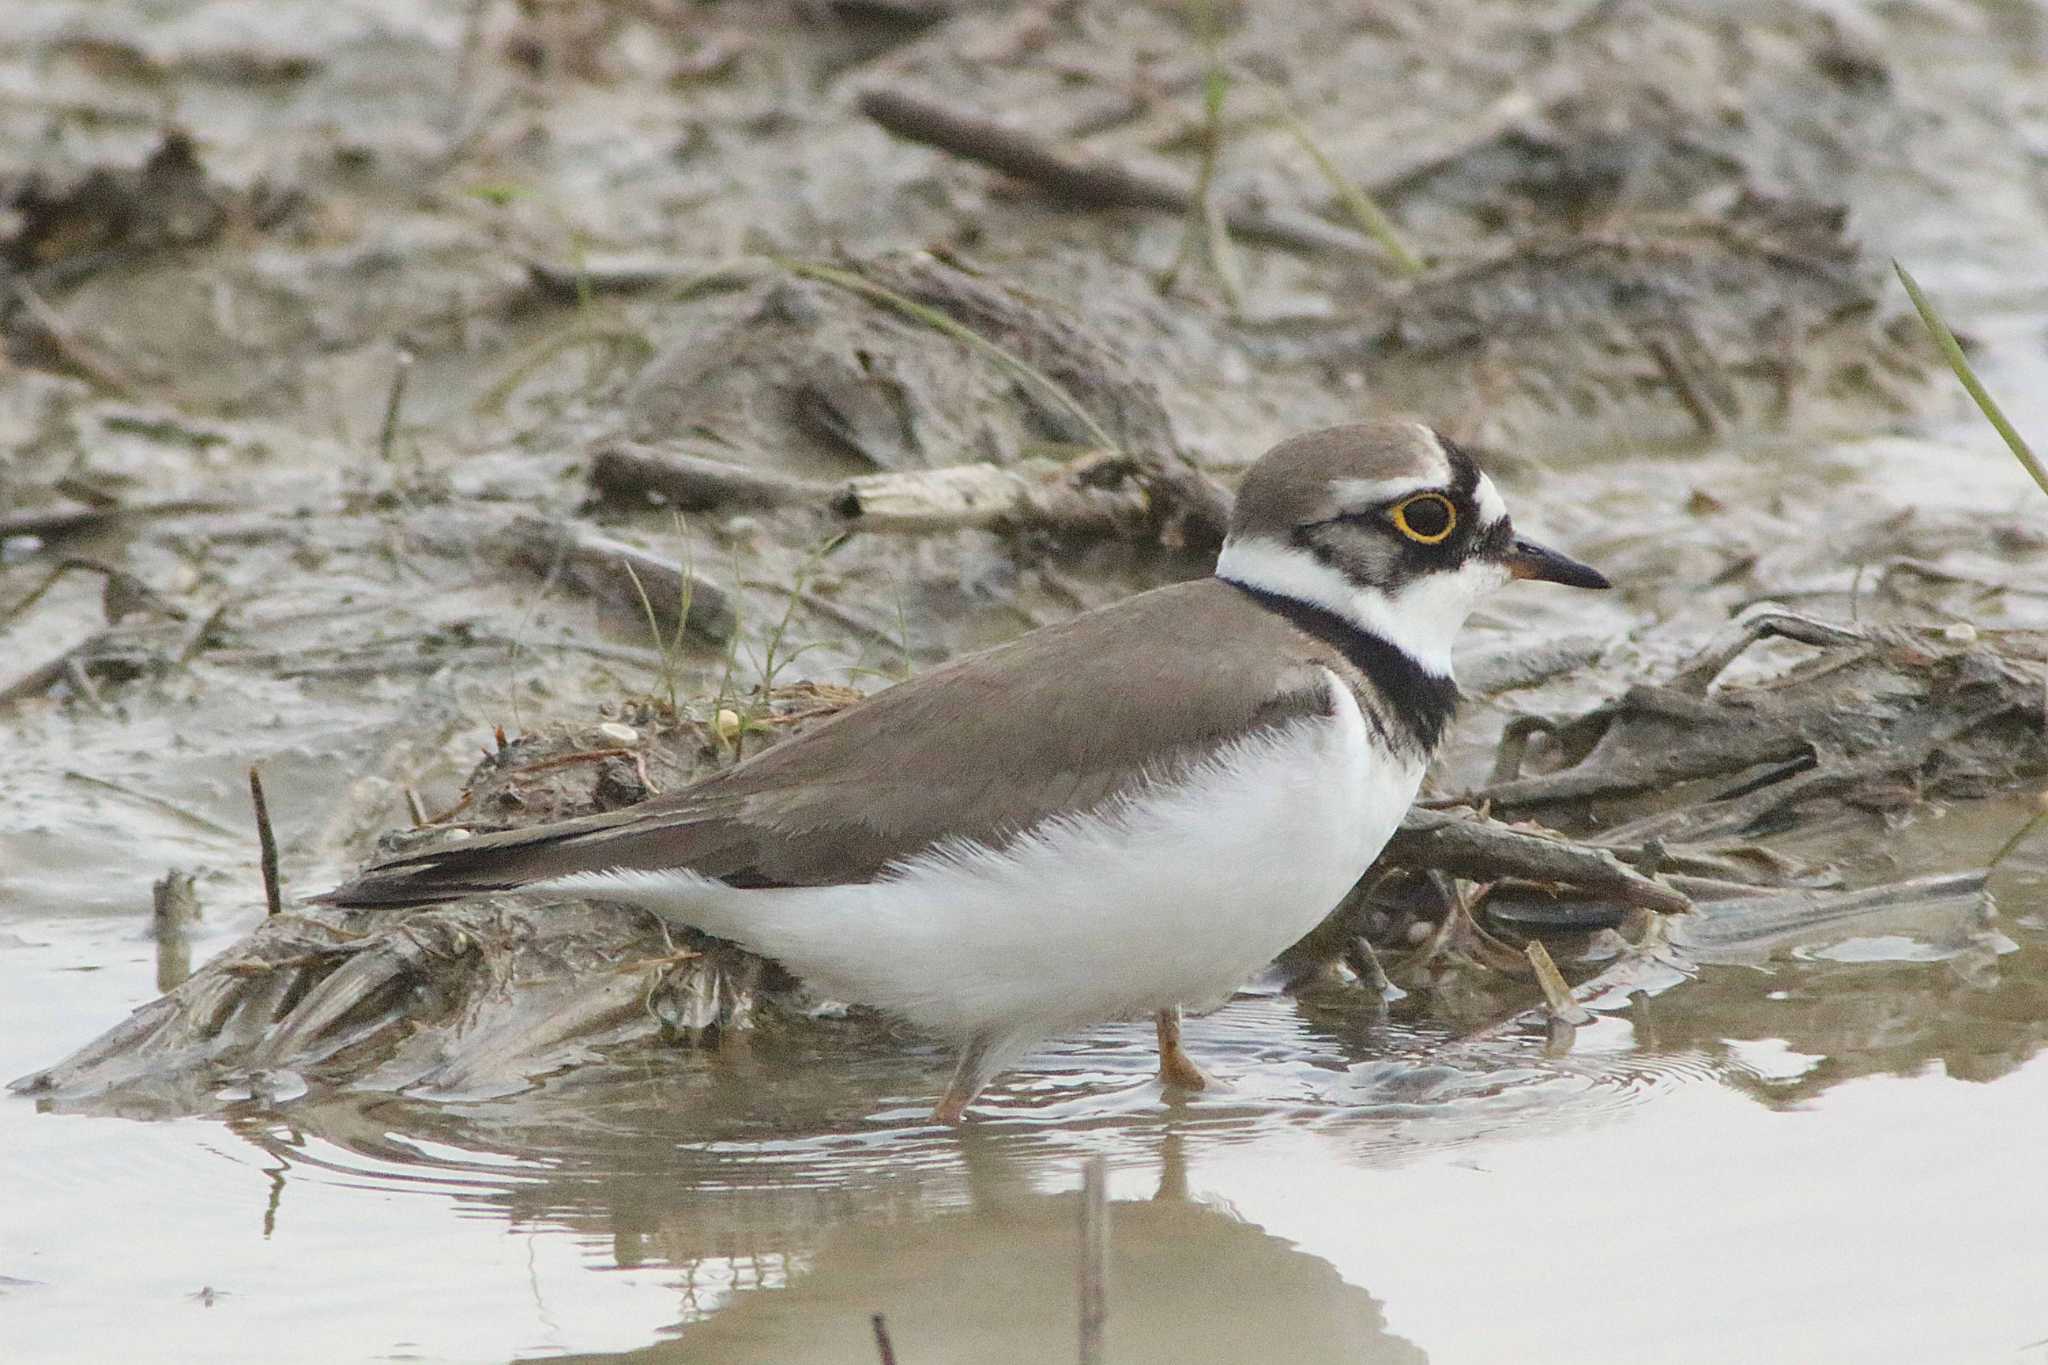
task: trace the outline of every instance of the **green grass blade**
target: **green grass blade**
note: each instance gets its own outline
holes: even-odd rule
[[[1947,362],[1986,419],[1999,434],[2018,461],[2044,492],[2048,494],[2048,471],[2006,417],[1975,375],[1958,341],[1904,266],[1895,259],[1893,265],[1926,330],[1930,333]]]
[[[1377,241],[1404,274],[1421,274],[1426,265],[1408,249],[1392,222],[1372,198],[1337,166],[1320,145],[1305,122],[1290,110],[1283,109],[1280,115],[1282,125],[1311,159],[1329,187],[1362,230]]]

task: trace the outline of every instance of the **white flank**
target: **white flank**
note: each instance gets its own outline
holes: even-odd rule
[[[1476,602],[1509,579],[1507,568],[1497,561],[1473,559],[1455,571],[1426,573],[1392,594],[1359,585],[1306,550],[1255,535],[1227,541],[1218,560],[1216,575],[1239,583],[1324,607],[1357,627],[1394,644],[1429,671],[1444,677],[1452,676],[1452,644]]]
[[[1375,858],[1416,795],[1422,766],[1374,749],[1351,691],[1329,674],[1333,713],[1236,742],[1177,783],[1153,782],[1095,813],[1049,819],[999,851],[966,841],[939,846],[869,885],[740,890],[686,871],[581,873],[544,886],[641,905],[774,957],[827,993],[881,1007],[956,1038],[992,1034],[1015,1046],[1079,1025],[1221,998],[1325,917]]]

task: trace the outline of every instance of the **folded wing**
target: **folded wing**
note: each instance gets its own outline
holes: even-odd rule
[[[1210,578],[1160,589],[947,665],[876,695],[797,737],[682,789],[627,810],[474,838],[380,863],[319,900],[339,906],[413,906],[514,889],[583,871],[685,868],[740,886],[819,885],[865,881],[951,837],[1000,845],[1051,816],[1095,807],[1150,779],[1170,779],[1232,740],[1269,726],[1328,712],[1330,679],[1299,632],[1228,585]]]

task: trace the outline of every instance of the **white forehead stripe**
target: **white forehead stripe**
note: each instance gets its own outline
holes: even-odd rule
[[[1445,487],[1446,479],[1410,476],[1377,480],[1345,479],[1330,480],[1335,506],[1346,508],[1360,508],[1393,502],[1413,493]]]
[[[1453,482],[1454,471],[1449,457],[1435,433],[1425,425],[1415,422],[1413,426],[1420,439],[1413,446],[1420,457],[1403,475],[1379,479],[1334,479],[1330,481],[1331,492],[1339,506],[1358,507],[1394,502],[1413,493],[1446,488]]]
[[[1420,479],[1410,476],[1378,480],[1333,480],[1331,484],[1337,506],[1345,508],[1361,508],[1396,502],[1411,494],[1444,489],[1448,480]],[[1480,529],[1490,528],[1508,515],[1506,505],[1490,479],[1481,473],[1472,493]]]
[[[1482,528],[1490,527],[1508,515],[1506,506],[1489,478],[1483,472],[1478,478],[1474,492],[1474,497],[1479,523]]]

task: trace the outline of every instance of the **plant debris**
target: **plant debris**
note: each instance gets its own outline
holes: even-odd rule
[[[1393,973],[1428,984],[1459,963],[1559,990],[1550,956],[1500,942],[1474,915],[1521,939],[1634,925],[1624,958],[1571,997],[1581,1004],[1609,997],[1619,972],[1639,988],[1648,962],[1672,985],[1698,968],[1881,913],[1953,902],[1986,916],[1982,874],[1831,891],[1762,846],[1746,859],[1733,836],[1871,810],[1870,782],[1918,773],[1935,789],[2011,790],[2048,772],[2040,702],[2043,637],[2015,634],[1943,647],[1927,632],[1850,630],[1780,613],[1756,613],[1680,668],[1670,689],[1684,708],[1625,699],[1555,725],[1548,733],[1573,762],[1546,778],[1512,778],[1460,799],[1502,810],[1541,808],[1562,823],[1596,827],[1580,838],[1464,812],[1416,810],[1350,899],[1281,962],[1299,990],[1347,972],[1361,941],[1399,951],[1426,924],[1423,942]],[[655,918],[627,908],[515,898],[393,915],[302,908],[268,920],[239,947],[75,1057],[15,1084],[74,1103],[103,1103],[137,1085],[203,1108],[216,1088],[251,1070],[434,1094],[498,1093],[574,1059],[686,1034],[747,1032],[767,1010],[785,1027],[810,1027],[818,1004],[773,964],[697,934],[673,939]],[[616,761],[631,765],[643,795],[670,788],[725,760],[738,726],[771,741],[857,700],[857,693],[808,686],[778,690],[731,727],[646,705],[585,729],[555,728],[488,754],[453,811],[386,839],[385,854],[464,830],[483,831],[571,817],[603,806]],[[1710,688],[1750,643],[1773,636],[1801,639],[1817,657],[1750,687]],[[1481,896],[1417,894],[1449,875],[1486,884]],[[1546,1027],[1580,1020],[1562,998],[1549,1001]],[[1357,983],[1377,1003],[1387,988],[1376,969]],[[1765,771],[1730,788],[1695,781]],[[1616,823],[1632,798],[1655,809]],[[1725,875],[1678,877],[1669,869],[1705,867]],[[1674,713],[1698,746],[1673,740]]]

